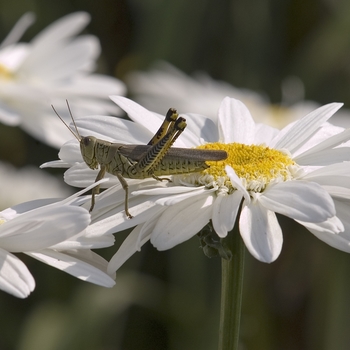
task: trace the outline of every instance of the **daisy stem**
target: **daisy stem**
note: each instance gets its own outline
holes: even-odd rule
[[[241,310],[243,282],[244,268],[244,261],[245,247],[239,232],[235,227],[228,235],[225,241],[232,253],[232,257],[231,260],[222,259],[222,280],[221,303],[220,317],[219,338],[219,350],[237,350],[239,343],[239,337]]]

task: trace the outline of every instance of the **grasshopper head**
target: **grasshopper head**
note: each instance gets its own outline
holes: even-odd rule
[[[86,164],[92,169],[97,169],[98,167],[98,163],[95,156],[95,150],[96,138],[92,136],[89,136],[85,137],[81,137],[80,142],[80,148],[82,156]]]

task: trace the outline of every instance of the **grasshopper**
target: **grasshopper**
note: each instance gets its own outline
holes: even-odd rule
[[[153,178],[160,181],[166,180],[171,181],[170,179],[158,177],[164,175],[172,175],[196,172],[199,172],[209,167],[205,161],[219,161],[227,158],[227,153],[224,151],[178,148],[170,148],[187,126],[185,118],[179,117],[177,111],[172,108],[169,109],[162,124],[159,129],[147,145],[138,145],[114,143],[99,139],[93,136],[81,136],[76,125],[67,100],[67,105],[76,133],[74,133],[57,112],[53,106],[52,107],[56,114],[79,142],[82,157],[86,164],[92,169],[99,169],[95,182],[99,181],[104,177],[106,172],[116,176],[120,182],[125,192],[125,213],[130,220],[133,216],[130,214],[128,202],[129,195],[128,190],[128,184],[125,178],[138,179]],[[92,191],[90,213],[93,209],[95,204],[95,196],[100,192],[100,186],[95,186]]]

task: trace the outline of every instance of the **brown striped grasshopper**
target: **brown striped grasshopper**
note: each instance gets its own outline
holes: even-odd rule
[[[209,167],[205,161],[219,161],[227,158],[227,154],[225,151],[178,148],[170,148],[186,127],[186,121],[183,117],[179,117],[176,110],[172,108],[169,109],[163,122],[159,129],[147,145],[138,145],[114,143],[99,139],[93,136],[81,136],[76,125],[67,101],[67,105],[75,128],[76,135],[59,115],[53,106],[52,107],[56,114],[80,143],[81,154],[86,164],[92,169],[99,169],[95,182],[99,181],[104,177],[106,172],[116,176],[120,182],[125,192],[125,212],[128,218],[133,218],[128,209],[128,184],[125,178],[136,179],[143,179],[152,177],[160,181],[164,180],[171,181],[170,179],[160,178],[158,176],[199,172]],[[93,210],[95,203],[95,196],[100,192],[100,186],[93,187],[90,212]]]

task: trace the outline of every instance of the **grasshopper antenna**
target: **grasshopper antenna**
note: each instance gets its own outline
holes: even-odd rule
[[[77,133],[77,134],[74,133],[63,119],[56,110],[52,104],[51,106],[52,108],[55,113],[58,117],[68,129],[80,143],[81,137],[78,130],[74,119],[72,115],[71,110],[67,99],[66,101],[69,112],[70,115],[74,125],[75,129]]]
[[[81,137],[77,128],[75,121],[73,117],[69,103],[67,99],[66,98],[67,109],[68,107],[69,113],[70,115],[74,125],[76,131],[79,138],[79,142],[81,139]]]

